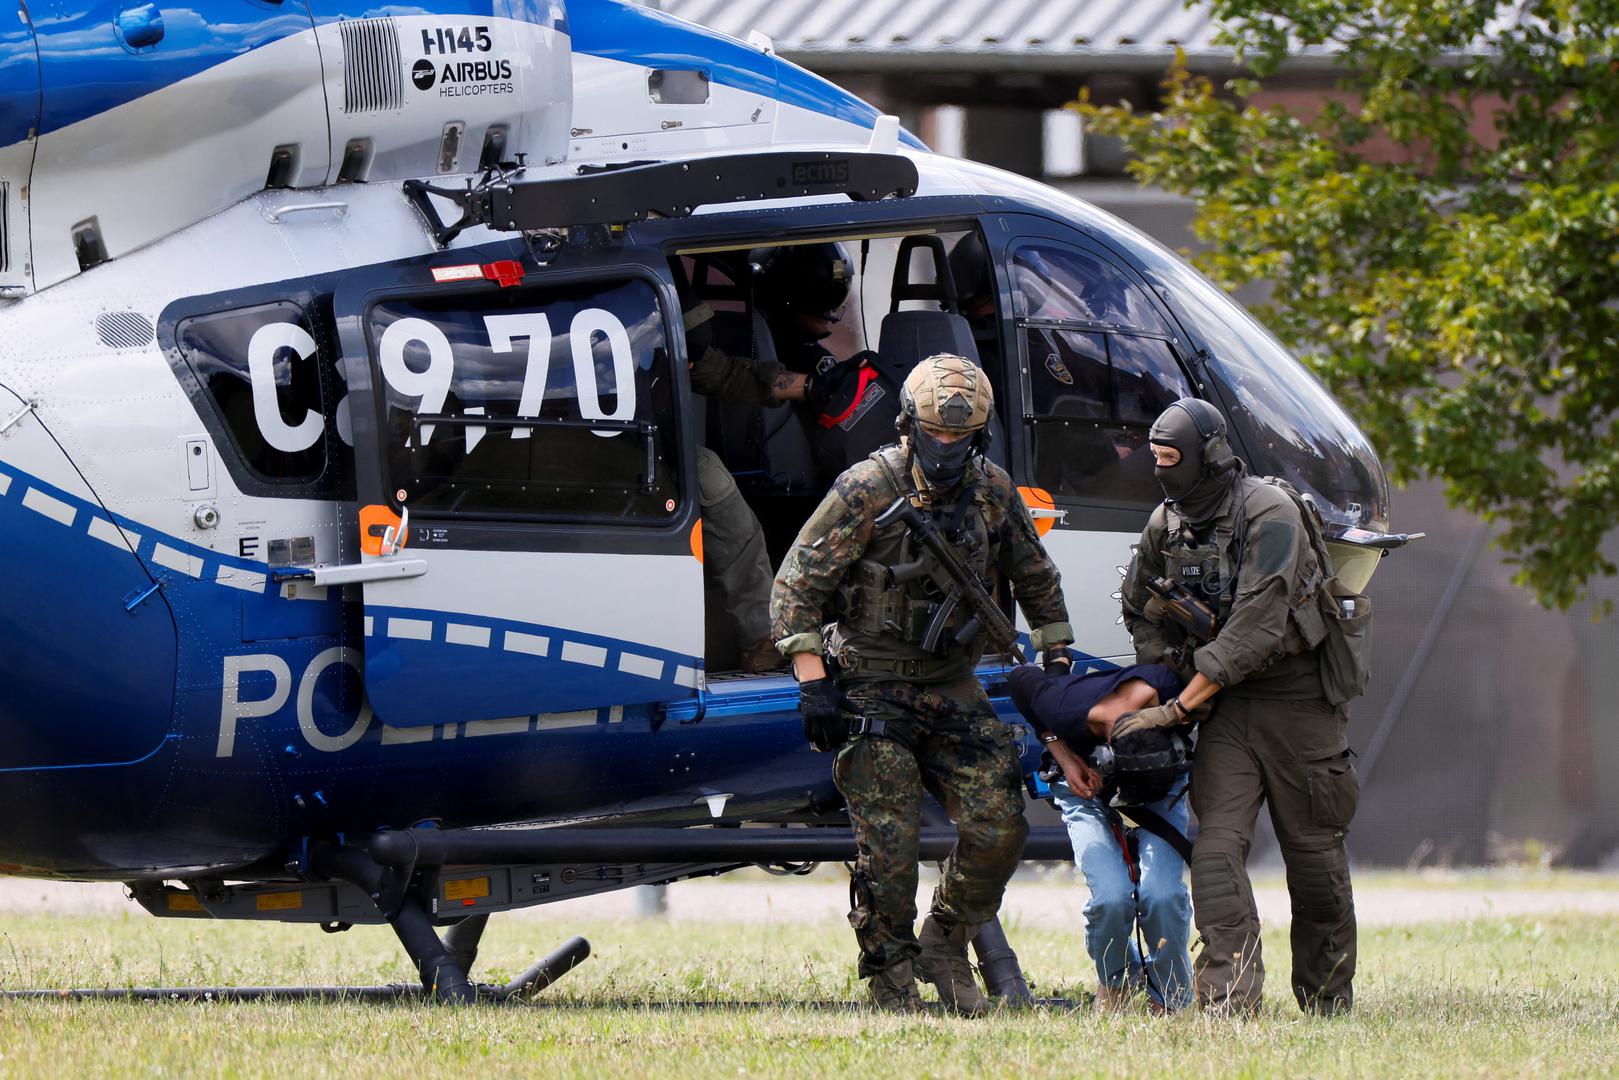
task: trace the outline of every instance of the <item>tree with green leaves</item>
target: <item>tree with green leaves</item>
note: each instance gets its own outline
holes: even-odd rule
[[[1599,547],[1619,522],[1619,58],[1619,0],[1213,0],[1212,7],[1250,77],[1217,85],[1175,66],[1158,117],[1079,102],[1091,130],[1122,137],[1133,153],[1136,178],[1195,199],[1201,268],[1228,289],[1263,280],[1274,287],[1256,313],[1314,369],[1372,436],[1396,480],[1437,476],[1452,502],[1502,525],[1498,542],[1543,603],[1565,608],[1583,597],[1592,578],[1617,571]],[[1264,105],[1263,83],[1303,50],[1330,50],[1340,84],[1313,116]]]

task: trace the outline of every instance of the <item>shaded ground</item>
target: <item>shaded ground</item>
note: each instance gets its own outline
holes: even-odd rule
[[[1501,871],[1405,874],[1364,872],[1357,875],[1357,916],[1361,926],[1394,926],[1512,916],[1542,916],[1562,914],[1619,915],[1619,875]],[[672,921],[706,923],[815,922],[840,920],[848,907],[846,879],[841,870],[824,869],[808,879],[770,877],[758,872],[742,872],[724,878],[678,883],[667,890],[667,915]],[[69,914],[131,911],[140,916],[140,909],[124,898],[121,884],[64,883],[0,877],[0,912]],[[1067,871],[1021,875],[1008,891],[1004,918],[1010,925],[1080,926],[1087,894],[1082,886],[1069,884]],[[637,913],[637,894],[628,890],[516,912],[516,918],[556,920],[629,918]],[[1264,925],[1284,925],[1291,919],[1287,895],[1280,877],[1260,875],[1256,880],[1256,895]],[[924,911],[933,885],[925,879],[918,893]]]

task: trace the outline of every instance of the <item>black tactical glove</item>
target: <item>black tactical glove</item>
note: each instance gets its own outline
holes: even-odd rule
[[[847,741],[849,733],[849,718],[847,710],[852,711],[851,703],[845,698],[832,678],[825,677],[800,683],[799,706],[805,738],[817,752],[835,751]]]
[[[813,376],[811,386],[806,389],[806,400],[814,410],[827,417],[837,417],[851,410],[858,402],[863,384],[860,373],[871,366],[870,362],[878,354],[868,351],[862,351],[844,361],[835,363]]]
[[[1043,667],[1046,675],[1064,675],[1070,673],[1073,669],[1073,657],[1066,645],[1056,645],[1047,648],[1043,655]]]
[[[809,376],[805,388],[805,401],[816,412],[826,412],[829,401],[841,391],[847,379],[857,373],[860,366],[859,360],[852,359],[831,365],[826,370]]]

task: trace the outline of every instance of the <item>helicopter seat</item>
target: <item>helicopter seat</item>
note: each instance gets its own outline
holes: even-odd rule
[[[744,492],[781,492],[808,489],[816,477],[810,445],[797,409],[785,404],[768,407],[710,402],[706,406],[706,445],[721,457]],[[745,357],[764,363],[776,361],[776,352],[771,334],[761,313],[754,309],[742,311],[716,311],[712,324],[714,345],[729,355]]]
[[[822,469],[841,471],[895,439],[895,420],[899,413],[899,394],[904,381],[915,366],[927,357],[941,353],[955,354],[981,364],[969,323],[959,314],[954,278],[950,271],[942,239],[935,235],[905,236],[896,252],[890,310],[881,321],[876,356],[869,361],[878,376],[862,398],[871,404],[853,411],[821,440]],[[998,417],[991,417],[992,459],[1004,459],[1004,445]],[[912,268],[926,252],[932,267],[931,280],[912,281]],[[904,302],[920,302],[933,307],[915,310],[900,310]]]
[[[915,366],[926,358],[941,353],[949,353],[963,357],[982,367],[977,347],[966,319],[951,311],[893,311],[884,317],[880,328],[879,351],[881,373],[898,387]],[[1004,465],[1006,448],[1004,425],[1001,419],[1001,411],[998,407],[990,418],[990,459]],[[892,416],[897,416],[898,398],[895,394]]]

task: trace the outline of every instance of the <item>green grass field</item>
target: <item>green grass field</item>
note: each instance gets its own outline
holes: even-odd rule
[[[0,1001],[0,1076],[156,1075],[389,1076],[779,1075],[1438,1076],[1619,1075],[1619,917],[1589,916],[1479,921],[1363,931],[1357,1009],[1350,1019],[1306,1020],[1285,996],[1286,930],[1266,937],[1272,975],[1264,1015],[1256,1021],[1222,1022],[1191,1015],[1158,1020],[1141,1009],[1102,1018],[1087,1010],[1038,1009],[974,1022],[936,1015],[899,1019],[858,1008],[851,938],[837,923],[739,925],[631,920],[587,922],[547,917],[495,919],[485,940],[481,978],[504,980],[572,933],[584,933],[596,946],[593,958],[528,1007],[453,1009],[422,1005],[222,1004]],[[403,957],[386,928],[360,928],[338,937],[303,928],[155,920],[134,910],[115,916],[7,915],[0,919],[0,987],[394,982],[406,979]],[[1040,996],[1079,997],[1091,990],[1090,972],[1077,931],[1016,924],[1008,929]]]

